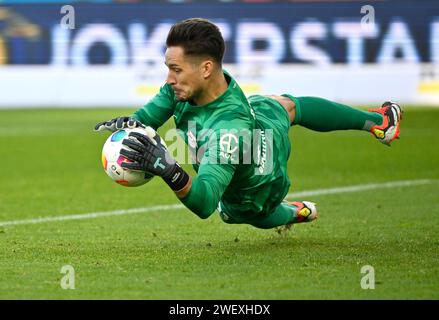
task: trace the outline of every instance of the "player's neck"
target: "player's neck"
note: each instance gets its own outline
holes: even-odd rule
[[[224,75],[222,71],[215,75],[214,75],[212,79],[208,82],[207,87],[203,91],[201,95],[194,100],[195,104],[199,106],[205,105],[215,100],[223,94],[228,88],[228,84]]]

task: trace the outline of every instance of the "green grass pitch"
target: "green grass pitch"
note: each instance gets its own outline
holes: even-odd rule
[[[389,148],[379,143],[368,133],[352,131],[319,133],[296,127],[291,129],[292,153],[289,164],[289,174],[292,181],[291,192],[406,180],[431,179],[428,183],[355,192],[309,196],[303,199],[317,202],[320,216],[315,223],[296,225],[287,234],[279,234],[272,230],[261,230],[245,225],[228,225],[222,222],[216,213],[207,220],[201,220],[186,209],[163,210],[117,216],[16,225],[2,225],[2,222],[163,205],[178,204],[177,197],[157,178],[140,188],[125,188],[114,183],[105,175],[100,162],[101,147],[108,135],[91,131],[96,122],[131,113],[132,109],[64,109],[0,110],[0,155],[2,168],[0,190],[0,299],[439,299],[439,147],[439,109],[415,108],[407,107],[402,124],[401,138]],[[62,289],[60,284],[64,275],[60,272],[63,265],[71,265],[75,271],[75,290]],[[375,273],[375,289],[361,289],[361,267],[371,265]],[[168,123],[160,132],[172,126]]]

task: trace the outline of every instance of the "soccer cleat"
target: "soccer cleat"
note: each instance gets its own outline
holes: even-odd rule
[[[307,201],[299,202],[289,202],[284,199],[284,203],[291,205],[296,207],[295,212],[296,216],[294,217],[293,221],[285,225],[275,228],[275,230],[278,234],[282,234],[288,232],[294,224],[304,222],[309,222],[317,219],[318,217],[316,205],[315,203]]]
[[[390,146],[390,142],[399,137],[400,129],[400,124],[402,117],[403,110],[398,104],[390,101],[386,101],[380,108],[370,109],[367,111],[379,113],[383,116],[383,124],[379,125],[372,126],[370,130],[373,135],[381,142],[386,145]]]
[[[318,217],[316,205],[315,203],[307,201],[302,201],[304,202],[287,202],[288,204],[293,205],[297,207],[297,219],[298,220],[293,223],[309,222],[314,220]]]

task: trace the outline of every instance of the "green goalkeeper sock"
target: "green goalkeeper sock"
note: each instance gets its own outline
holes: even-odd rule
[[[371,127],[375,125],[381,125],[383,120],[382,116],[378,113],[359,110],[339,103],[316,97],[292,97],[289,95],[285,95],[293,99],[296,105],[296,113],[293,125],[297,124],[316,131],[321,131],[323,132],[337,130],[347,130],[349,129],[370,131]]]
[[[276,227],[281,226],[299,222],[298,221],[297,207],[291,204],[285,203],[287,202],[283,202],[278,205],[274,212],[268,216],[262,219],[254,220],[249,223],[257,228],[268,229]]]

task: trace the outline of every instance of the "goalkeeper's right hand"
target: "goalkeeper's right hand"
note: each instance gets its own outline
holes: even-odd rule
[[[97,123],[94,128],[95,131],[99,131],[108,130],[112,132],[114,132],[118,130],[127,128],[131,129],[139,127],[145,128],[145,125],[144,125],[139,121],[133,118],[124,116],[126,117],[120,117],[114,118],[108,121],[105,121]]]
[[[190,177],[172,157],[166,147],[162,142],[161,138],[152,128],[148,128],[149,130],[143,134],[136,132],[129,133],[128,138],[123,140],[122,144],[130,149],[129,150],[122,148],[119,153],[132,162],[125,162],[121,164],[122,168],[147,172],[162,177],[165,182],[176,192],[182,191],[187,185],[190,180]]]

